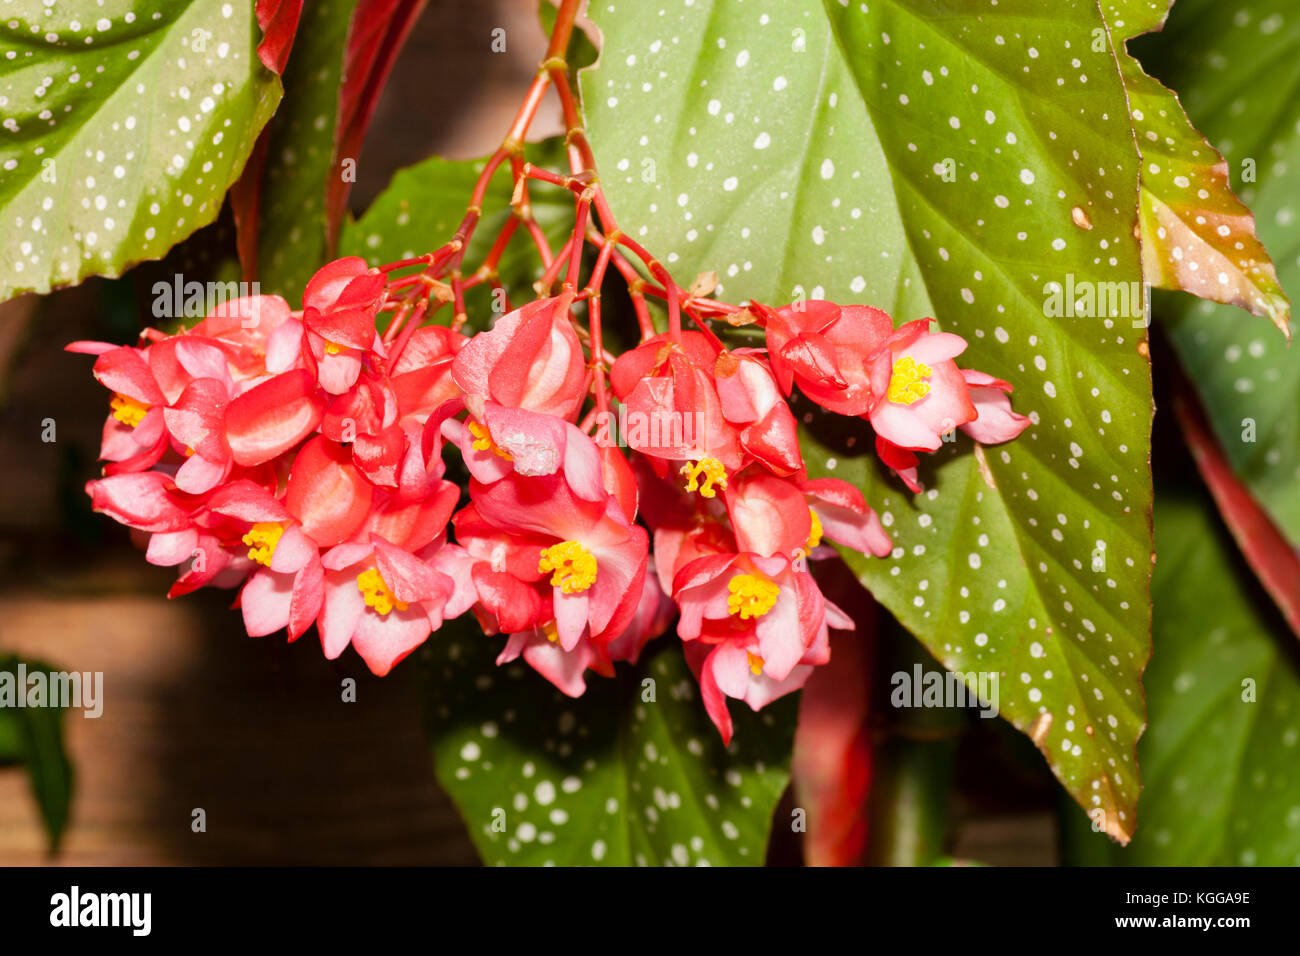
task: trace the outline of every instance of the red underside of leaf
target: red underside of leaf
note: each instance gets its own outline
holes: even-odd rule
[[[844,607],[859,627],[853,632],[832,632],[830,663],[814,669],[802,692],[791,769],[797,805],[806,810],[807,831],[804,840],[804,862],[810,866],[852,866],[864,864],[868,831],[868,802],[872,773],[872,756],[870,736],[870,691],[876,610],[869,596],[862,590],[859,607]]]
[[[290,53],[299,22],[303,0],[257,0],[256,15],[259,25],[265,35],[257,50],[259,59],[267,68],[278,75],[282,74]]]
[[[1194,460],[1243,556],[1282,613],[1293,632],[1300,636],[1300,558],[1280,531],[1233,470],[1212,432],[1204,412],[1189,381],[1179,369],[1174,392],[1173,407]]]

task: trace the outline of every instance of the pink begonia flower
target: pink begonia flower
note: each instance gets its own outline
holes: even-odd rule
[[[962,374],[970,390],[970,397],[977,411],[977,418],[959,427],[980,444],[997,444],[1014,439],[1031,423],[1031,419],[1012,411],[1008,395],[1013,389],[1009,383],[982,372],[963,368]]]
[[[889,314],[873,307],[853,305],[840,306],[830,302],[813,300],[775,310],[755,305],[755,311],[765,320],[767,348],[772,369],[782,390],[788,395],[794,382],[808,398],[831,411],[844,415],[857,416],[867,412],[875,396],[868,361],[894,330]]]
[[[239,298],[220,304],[185,335],[207,337],[221,344],[226,349],[232,377],[237,381],[260,378],[268,373],[287,371],[297,360],[301,337],[301,326],[293,317],[287,302],[279,296],[259,295]],[[299,341],[292,346],[291,361],[276,360],[285,356],[285,344],[291,343],[294,330]]]
[[[619,636],[633,619],[642,596],[647,562],[647,534],[629,522],[618,501],[609,495],[602,501],[589,501],[578,496],[562,473],[530,478],[513,474],[488,486],[471,479],[470,494],[478,518],[514,536],[520,533],[540,537],[542,546],[533,545],[523,557],[521,583],[530,581],[533,573],[549,577],[550,617],[509,643],[502,659],[510,660],[529,646],[539,649],[524,658],[566,693],[580,693],[580,675],[589,665],[606,670],[608,657],[603,646]],[[557,645],[562,654],[540,648],[539,639]]]
[[[508,532],[522,532],[541,536],[549,542],[539,553],[536,571],[549,576],[558,642],[567,650],[585,637],[607,641],[621,632],[636,611],[647,561],[647,536],[644,530],[629,523],[617,501],[607,496],[603,501],[589,501],[578,496],[563,474],[534,478],[508,477],[489,486],[471,480],[470,495],[478,514],[488,523]]]
[[[626,405],[626,432],[622,437],[629,447],[655,460],[657,474],[667,474],[667,463],[683,462],[678,470],[688,490],[710,498],[726,488],[728,476],[742,467],[744,460],[738,429],[726,420],[713,375],[720,351],[700,332],[683,332],[677,345],[666,335],[656,336],[618,358],[610,369],[610,383],[616,396]]]
[[[732,725],[725,701],[727,697],[743,699],[755,710],[802,685],[812,667],[827,660],[827,625],[852,627],[851,621],[825,600],[808,571],[795,568],[788,557],[744,553],[705,556],[692,561],[677,573],[672,594],[682,610],[677,632],[686,644],[687,658],[699,678],[705,707],[725,742],[731,741]]]
[[[787,475],[799,471],[803,466],[795,419],[778,386],[770,365],[754,349],[740,349],[720,354],[715,364],[715,383],[720,400],[723,417],[739,429],[739,442],[746,452],[774,474]]]
[[[257,638],[287,628],[290,641],[295,640],[311,626],[322,607],[324,578],[318,545],[306,534],[284,505],[262,487],[246,480],[227,484],[208,501],[208,510],[239,522],[246,529],[240,538],[256,568],[241,591],[239,601],[247,633]]]
[[[422,424],[440,407],[460,397],[462,391],[451,375],[455,357],[469,340],[465,335],[444,326],[425,326],[415,331],[389,369],[389,383],[398,403],[399,421],[410,419]]]
[[[867,554],[883,557],[890,553],[892,544],[879,519],[856,487],[837,479],[808,480],[800,475],[785,479],[761,472],[751,471],[743,474],[727,492],[726,502],[738,549],[764,555],[784,555],[788,557],[826,557],[833,553],[821,543],[825,538]]]
[[[555,416],[500,405],[489,400],[482,403],[482,417],[465,422],[449,419],[443,422],[442,433],[458,445],[467,468],[475,479],[488,485],[513,473],[523,476],[548,476],[563,470],[569,487],[582,499],[603,502],[606,496],[601,455],[595,443],[573,424]]]
[[[103,431],[100,457],[110,463],[105,469],[106,474],[150,469],[161,459],[168,446],[164,417],[166,398],[158,384],[148,363],[146,351],[129,347],[110,347],[99,353],[92,371],[98,381],[114,393]],[[77,343],[67,346],[69,350],[85,352],[103,343]]]
[[[332,394],[343,394],[355,384],[365,361],[372,354],[385,358],[386,350],[375,324],[375,317],[383,300],[388,280],[383,273],[369,269],[364,260],[357,257],[346,257],[324,265],[308,282],[303,297],[304,307],[301,322],[307,351],[303,356],[322,388]]]
[[[567,299],[560,297],[536,300],[497,319],[491,330],[477,334],[458,351],[452,366],[452,377],[464,392],[466,406],[475,419],[482,420],[485,402],[490,400],[504,407],[522,408],[568,420],[578,412],[586,393],[586,358],[567,311]]]
[[[964,378],[953,359],[967,348],[965,340],[954,334],[929,332],[927,319],[907,323],[894,332],[870,359],[869,375],[877,388],[867,415],[877,435],[903,449],[934,451],[941,447],[943,434],[975,419],[977,413]]]
[[[839,479],[802,480],[800,487],[814,519],[810,535],[810,552],[816,549],[820,538],[824,537],[851,549],[878,557],[887,557],[891,552],[893,545],[878,516],[866,502],[862,493],[857,487]]]
[[[290,470],[285,493],[285,503],[288,510],[301,525],[305,533],[324,549],[351,540],[368,518],[375,489],[354,465],[348,448],[319,435],[309,441],[299,450]]]
[[[445,608],[457,589],[454,579],[422,560],[374,535],[369,542],[341,544],[328,550],[321,559],[324,569],[324,599],[318,622],[325,657],[335,660],[350,643],[374,674],[383,676],[442,625]]]

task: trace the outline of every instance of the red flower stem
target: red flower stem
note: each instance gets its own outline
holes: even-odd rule
[[[496,276],[500,260],[507,246],[520,224],[520,220],[515,217],[511,217],[502,228],[489,252],[480,266],[466,281],[465,288],[471,287]]]
[[[468,317],[466,312],[464,296],[465,284],[458,268],[453,274],[452,283],[454,306],[454,313],[451,328],[458,331],[467,321]]]
[[[524,225],[526,231],[536,247],[544,269],[550,265],[554,257],[548,239],[533,215],[528,186],[523,174],[525,163],[521,156],[517,154],[511,157],[512,176],[515,182],[514,192],[511,202],[513,217]]]
[[[549,183],[574,192],[580,194],[586,190],[590,184],[584,181],[580,175],[564,176],[534,165],[529,162],[524,162],[521,172],[523,177]]]
[[[423,255],[386,264],[376,267],[381,271],[386,273],[399,269],[415,265],[429,265],[433,260],[435,253],[427,253]]]
[[[600,249],[598,257],[583,293],[590,296],[599,295],[600,288],[615,248],[615,243],[610,242],[593,230],[589,230],[589,237]]]
[[[544,269],[550,266],[554,258],[554,254],[551,249],[547,237],[535,219],[529,218],[525,223],[525,227],[532,238],[537,249]]]
[[[637,319],[642,342],[657,334],[642,289],[643,281],[632,265],[616,251],[611,256],[611,260],[622,276],[627,286]],[[608,243],[612,248],[615,243]]]
[[[591,340],[590,351],[597,411],[602,414],[608,412],[608,401],[605,382],[601,320],[601,298],[598,290],[590,299],[588,306],[589,323]]]
[[[549,290],[558,277],[560,269],[564,266],[569,259],[571,250],[575,243],[575,236],[569,236],[559,253],[545,271],[539,283],[541,290]]]
[[[578,238],[585,235],[591,202],[591,189],[583,193],[577,203],[573,240],[570,245],[570,253],[564,288],[570,292],[574,292],[577,288],[580,275],[581,261],[584,243]]]
[[[410,314],[410,320],[406,322],[389,353],[389,368],[395,366],[408,341],[423,319],[428,302],[427,298],[418,302]]]

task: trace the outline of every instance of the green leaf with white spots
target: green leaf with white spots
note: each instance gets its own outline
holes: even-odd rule
[[[970,342],[961,362],[1015,383],[1014,405],[1036,422],[1015,443],[979,451],[963,440],[924,463],[927,492],[914,498],[876,465],[865,423],[806,418],[805,451],[811,471],[855,481],[888,523],[897,548],[889,560],[847,556],[865,584],[949,669],[999,673],[1001,714],[1034,738],[1067,790],[1083,806],[1100,792],[1118,840],[1132,834],[1139,783],[1134,747],[1144,723],[1140,673],[1149,652],[1150,484],[1148,465],[1152,407],[1143,321],[1140,252],[1136,241],[1138,164],[1121,76],[1095,3],[1056,2],[1048,14],[1036,0],[932,3],[877,0],[869,4],[681,2],[645,5],[599,0],[589,12],[605,38],[600,64],[582,75],[588,127],[615,215],[682,280],[713,268],[729,300],[753,297],[775,304],[803,296],[883,306],[900,321],[930,316]],[[1052,288],[1093,289],[1093,311],[1068,308]]]
[[[1067,834],[1067,862],[1185,866],[1300,865],[1300,671],[1294,653],[1294,636],[1277,620],[1214,514],[1212,501],[1162,496],[1155,513],[1158,560],[1153,579],[1155,652],[1144,678],[1151,726],[1138,747],[1144,775],[1142,824],[1134,841],[1125,849],[1109,845],[1092,834],[1087,820],[1071,819]]]
[[[1300,12],[1287,0],[1255,0],[1230,6],[1194,0],[1178,0],[1163,34],[1145,39],[1140,56],[1153,73],[1180,91],[1189,115],[1222,152],[1245,201],[1255,210],[1259,233],[1274,254],[1283,288],[1300,290],[1300,69]],[[1200,393],[1214,429],[1233,467],[1293,544],[1300,544],[1300,496],[1295,493],[1300,475],[1300,352],[1262,323],[1223,306],[1172,296],[1157,299],[1156,315],[1166,323],[1179,356]]]
[[[264,292],[283,295],[291,301],[299,300],[308,279],[323,263],[326,253],[326,187],[329,177],[345,173],[334,161],[340,82],[349,27],[358,0],[320,0],[305,6],[292,54],[284,76],[285,102],[272,121],[263,176],[258,225],[258,278]]]
[[[1143,262],[1147,283],[1163,289],[1181,290],[1207,300],[1235,305],[1270,320],[1289,337],[1289,304],[1280,287],[1274,266],[1258,237],[1252,212],[1232,193],[1227,163],[1188,119],[1175,93],[1147,75],[1133,57],[1121,50],[1118,58],[1128,95],[1133,127],[1142,156],[1140,209]],[[1110,28],[1118,40],[1160,28],[1168,0],[1113,0],[1102,5]]]
[[[497,668],[493,662],[504,638],[483,636],[471,622],[457,622],[435,636],[422,653],[427,722],[439,781],[457,803],[484,862],[490,865],[762,865],[773,811],[788,781],[797,694],[780,700],[757,714],[732,701],[738,739],[726,750],[705,711],[676,639],[663,638],[648,647],[638,668],[619,665],[617,678],[605,679],[588,672],[587,692],[579,699],[568,699],[520,660]]]
[[[250,2],[150,0],[72,1],[49,5],[28,3],[25,12],[6,10],[0,26],[0,224],[0,301],[24,291],[42,292],[95,275],[117,276],[135,262],[162,256],[170,247],[214,219],[280,96],[280,81],[256,59],[260,35]]]
[[[360,220],[344,222],[337,254],[362,256],[373,266],[414,257],[434,250],[451,239],[466,212],[466,203],[486,160],[454,161],[434,157],[396,173],[389,187],[372,203]],[[497,171],[485,198],[484,213],[465,255],[466,274],[479,266],[510,214],[511,184],[508,172]],[[522,227],[516,230],[497,270],[515,306],[536,295],[531,286],[544,272],[535,248]],[[556,253],[572,230],[575,214],[571,192],[533,183],[529,194],[534,217]],[[468,329],[489,328],[494,304],[490,288],[483,283],[467,293]],[[563,141],[558,137],[527,145],[528,160],[548,168],[558,168],[564,161]]]

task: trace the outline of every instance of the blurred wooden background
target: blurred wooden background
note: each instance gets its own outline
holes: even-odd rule
[[[77,777],[71,823],[56,864],[471,864],[478,861],[454,808],[436,784],[422,735],[416,691],[401,669],[380,682],[350,653],[337,663],[324,660],[314,633],[290,647],[281,636],[249,640],[226,592],[204,592],[171,603],[163,597],[174,572],[150,567],[117,525],[89,514],[80,484],[97,473],[98,432],[107,410],[103,389],[88,375],[89,359],[62,352],[65,341],[103,335],[104,284],[93,282],[38,302],[27,298],[0,306],[0,614],[0,650],[42,659],[57,668],[105,672],[105,714],[97,720],[69,714],[65,726]],[[387,183],[393,171],[435,153],[457,158],[481,155],[495,147],[544,48],[532,0],[430,0],[385,93],[359,164],[353,207],[360,211]],[[992,862],[1052,863],[1055,824],[1047,811],[1004,813],[958,808],[957,854]],[[23,772],[0,769],[0,865],[47,862],[44,833]],[[554,108],[547,108],[535,127],[540,135],[559,129]],[[357,678],[358,702],[341,702],[343,678]],[[506,28],[507,52],[491,53],[491,31]],[[57,422],[58,442],[41,443],[41,421]],[[207,832],[191,832],[193,809],[206,810]],[[80,531],[69,531],[69,514],[83,515]]]

